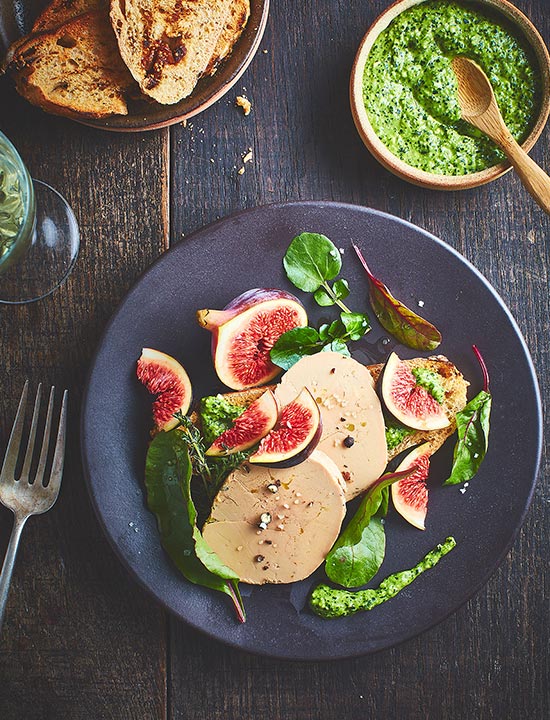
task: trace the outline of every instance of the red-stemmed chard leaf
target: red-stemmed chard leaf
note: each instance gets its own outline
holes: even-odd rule
[[[383,328],[400,342],[414,349],[425,351],[433,350],[438,347],[442,339],[441,333],[434,325],[420,316],[394,297],[385,284],[372,273],[357,245],[351,243],[367,275],[369,283],[369,295],[370,303],[377,318]]]
[[[492,397],[489,391],[489,376],[487,367],[481,354],[477,347],[473,344],[472,349],[480,365],[483,376],[483,389],[460,411],[456,415],[456,421],[458,438],[454,449],[453,460],[453,465],[450,477],[445,481],[444,485],[451,485],[469,481],[475,476],[488,450]]]

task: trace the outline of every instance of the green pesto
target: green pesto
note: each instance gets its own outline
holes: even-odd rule
[[[366,62],[363,85],[363,98],[369,119],[377,135],[392,153],[411,166],[436,174],[447,175],[461,175],[480,171],[502,161],[504,157],[492,141],[460,118],[456,79],[451,66],[452,58],[459,55],[475,60],[489,77],[506,124],[518,142],[523,142],[534,124],[540,105],[540,77],[535,57],[524,41],[499,18],[479,9],[479,4],[460,3],[443,0],[430,0],[408,9],[396,17],[375,41]]]
[[[232,425],[232,422],[244,412],[245,408],[233,405],[220,395],[208,396],[201,399],[199,412],[201,421],[202,433],[207,446],[211,445],[213,441]]]
[[[332,588],[325,584],[320,584],[314,589],[310,598],[310,608],[317,614],[325,618],[334,618],[349,615],[362,610],[370,610],[376,606],[392,598],[413,581],[421,573],[435,566],[439,560],[456,546],[456,542],[453,537],[448,537],[443,543],[438,545],[431,551],[413,568],[392,574],[380,583],[379,588],[355,591],[351,591]]]
[[[439,403],[442,404],[445,397],[445,390],[440,377],[437,373],[427,368],[418,367],[411,370],[416,380],[416,384],[422,387]]]
[[[390,452],[396,448],[406,437],[414,432],[413,430],[386,420],[385,433],[387,448],[388,452]]]

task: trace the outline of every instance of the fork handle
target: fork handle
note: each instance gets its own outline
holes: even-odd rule
[[[2,629],[10,585],[21,533],[26,522],[29,516],[16,516],[14,520],[12,531],[4,560],[0,577],[0,634]]]

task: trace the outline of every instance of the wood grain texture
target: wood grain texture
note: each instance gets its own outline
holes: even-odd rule
[[[25,529],[14,574],[0,650],[0,718],[118,718],[164,717],[165,707],[166,617],[127,576],[107,543],[90,506],[81,469],[79,446],[79,409],[88,363],[112,310],[134,280],[167,245],[167,131],[139,137],[109,135],[45,115],[21,102],[3,81],[0,89],[7,103],[2,105],[0,128],[16,143],[33,176],[49,182],[68,198],[79,220],[82,244],[77,265],[65,286],[43,301],[23,307],[0,306],[3,359],[0,369],[0,446],[4,449],[25,376],[31,379],[34,389],[39,380],[70,389],[70,418],[65,475],[59,501],[49,514],[30,520]],[[11,526],[11,513],[0,507],[0,542],[3,552]]]
[[[550,398],[549,299],[550,222],[511,173],[478,190],[447,193],[418,189],[394,177],[380,167],[363,146],[353,126],[348,104],[348,80],[354,54],[365,29],[387,4],[384,0],[354,3],[337,0],[274,1],[265,37],[256,59],[231,93],[184,127],[136,136],[114,136],[44,115],[17,99],[3,80],[0,125],[20,149],[35,176],[52,183],[68,196],[80,221],[84,245],[76,269],[66,285],[46,301],[23,308],[0,309],[3,361],[0,371],[0,447],[4,447],[24,376],[70,386],[72,422],[66,478],[59,503],[50,514],[30,521],[23,538],[0,653],[0,718],[7,720],[54,718],[108,718],[221,720],[264,717],[274,720],[353,720],[364,717],[401,718],[408,720],[542,720],[550,716],[548,599],[550,588],[547,554],[550,532],[549,464],[545,453],[532,507],[510,553],[484,589],[449,619],[416,639],[370,657],[334,663],[290,663],[258,658],[222,646],[166,615],[127,577],[101,534],[84,490],[78,444],[78,410],[87,366],[111,312],[141,271],[164,249],[204,225],[242,208],[284,200],[327,199],[373,206],[422,226],[464,254],[492,283],[513,312],[532,352],[546,410]],[[516,0],[546,39],[550,42],[550,18],[546,0]],[[550,127],[546,129],[531,155],[544,168],[550,168]],[[5,511],[0,512],[0,549],[5,548],[11,519]],[[238,93],[251,99],[253,112],[247,117],[233,104]],[[252,161],[242,163],[251,148]]]

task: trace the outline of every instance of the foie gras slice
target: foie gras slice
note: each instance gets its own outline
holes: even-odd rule
[[[237,573],[243,582],[254,584],[275,583],[289,583],[306,578],[321,564],[338,536],[346,509],[343,481],[336,465],[323,453],[316,450],[305,461],[291,468],[279,469],[248,465],[231,472],[214,499],[211,514],[203,528],[203,537],[224,563]]]
[[[284,405],[292,400],[304,386],[310,390],[321,410],[323,430],[318,449],[327,454],[335,463],[341,472],[346,483],[346,500],[351,499],[367,489],[384,471],[388,461],[384,419],[380,401],[374,389],[374,382],[368,369],[353,359],[334,352],[322,352],[301,359],[285,373],[275,391],[276,398]]]

